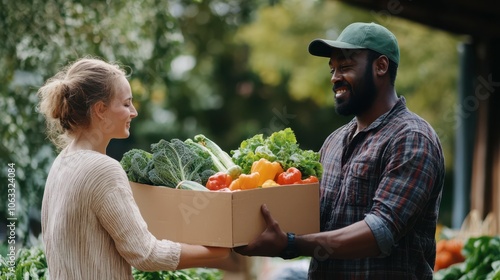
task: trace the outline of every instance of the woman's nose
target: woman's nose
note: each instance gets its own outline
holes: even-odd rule
[[[135,105],[134,107],[132,103],[131,108],[131,118],[134,118],[138,116],[138,113],[136,109],[135,110]]]

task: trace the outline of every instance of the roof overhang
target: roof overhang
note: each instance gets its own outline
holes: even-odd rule
[[[468,35],[485,39],[500,37],[500,2],[485,0],[458,0],[452,1],[448,0],[438,0],[434,1],[430,0],[339,0],[339,1],[373,11],[385,16],[392,15],[408,19],[435,28],[440,29],[460,35]]]

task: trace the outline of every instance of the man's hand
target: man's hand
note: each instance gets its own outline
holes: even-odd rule
[[[234,251],[240,254],[250,256],[262,256],[275,257],[280,255],[287,246],[287,238],[286,233],[281,230],[277,221],[273,219],[266,205],[265,204],[261,206],[261,211],[266,223],[266,229],[255,239],[246,246],[235,247]]]

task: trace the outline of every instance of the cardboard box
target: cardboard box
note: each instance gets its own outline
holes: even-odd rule
[[[159,239],[165,239],[192,244],[223,247],[234,247],[246,245],[261,233],[265,228],[265,222],[262,216],[260,208],[262,204],[266,204],[272,215],[279,223],[281,228],[286,232],[294,232],[298,235],[319,232],[319,184],[294,185],[228,192],[210,192],[175,189],[141,184],[130,182],[135,200],[150,231]]]

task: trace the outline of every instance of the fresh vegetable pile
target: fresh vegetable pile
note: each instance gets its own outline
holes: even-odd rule
[[[299,147],[294,132],[289,128],[271,134],[267,139],[261,134],[256,135],[242,142],[237,150],[231,151],[232,156],[225,152],[212,140],[201,134],[184,141],[177,139],[163,140],[151,145],[151,152],[138,149],[132,149],[124,154],[121,163],[130,181],[139,183],[176,188],[211,191],[232,191],[271,187],[283,185],[316,183],[322,175],[323,169],[319,159],[319,153],[311,150],[303,150]]]
[[[455,279],[460,280],[500,280],[500,236],[481,236],[468,238],[461,251],[464,257],[464,261],[459,263],[454,264],[444,269],[437,270],[434,275],[434,280],[451,280]]]
[[[436,257],[434,271],[437,271],[450,266],[457,263],[463,262],[466,259],[462,253],[463,243],[460,239],[456,238],[452,238],[450,239],[442,239],[437,242],[436,247]]]

